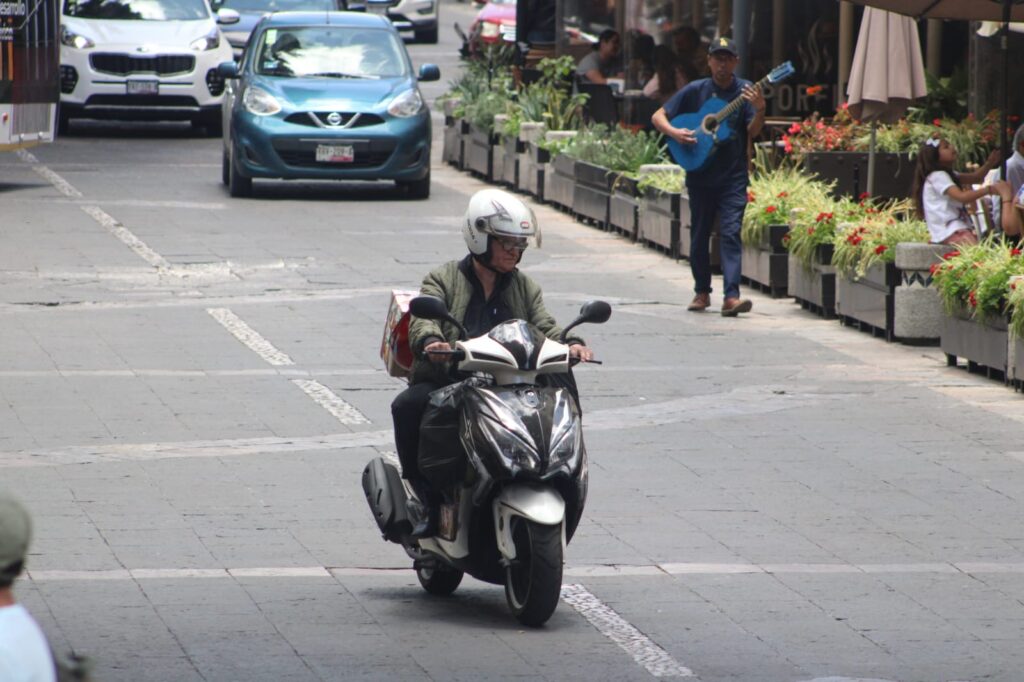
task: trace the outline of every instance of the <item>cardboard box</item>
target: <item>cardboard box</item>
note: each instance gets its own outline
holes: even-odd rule
[[[413,353],[409,343],[409,327],[411,315],[409,311],[409,302],[420,293],[416,290],[393,290],[384,329],[380,353],[381,357],[390,376],[399,377],[408,377],[411,372],[413,361]]]

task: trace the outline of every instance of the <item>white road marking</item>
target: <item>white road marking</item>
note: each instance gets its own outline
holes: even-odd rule
[[[38,581],[85,580],[174,579],[189,579],[235,577],[280,577],[284,578],[342,576],[385,576],[390,575],[411,576],[410,565],[378,567],[346,567],[324,566],[205,568],[157,568],[78,570],[28,570],[29,578]],[[640,578],[667,577],[674,572],[667,569],[672,566],[694,566],[685,574],[734,575],[742,573],[766,573],[762,566],[750,565],[754,570],[746,571],[732,570],[735,565],[704,563],[696,564],[605,565],[567,565],[562,574],[566,576],[596,578],[636,577]],[[963,563],[863,565],[843,564],[830,565],[839,570],[824,570],[829,574],[874,573],[915,573],[919,574],[960,573],[966,576],[990,574],[1024,574],[1024,563]],[[772,573],[798,573],[807,572],[796,565],[791,565],[794,570],[777,570]]]
[[[275,347],[228,308],[208,308],[207,312],[218,322],[242,343],[268,363],[275,366],[286,366],[296,364],[289,356]]]
[[[211,377],[263,377],[274,376],[297,377],[335,376],[358,377],[386,377],[386,372],[382,369],[348,369],[326,368],[301,369],[295,367],[285,368],[278,369],[263,368],[243,369],[211,370],[136,369],[79,370],[67,369],[29,370],[0,370],[0,378],[63,378],[86,377],[94,378],[107,377],[157,377],[180,378]],[[392,381],[397,389],[405,383],[396,379]]]
[[[97,206],[87,205],[80,208],[89,215],[149,264],[159,270],[170,271],[171,267],[168,262],[115,219]]]
[[[26,150],[18,150],[16,153],[23,161],[32,165],[35,172],[52,185],[62,194],[71,198],[82,198],[83,194],[58,174],[39,162],[35,156]]]
[[[327,387],[315,380],[299,379],[291,380],[309,396],[331,414],[340,422],[347,425],[366,424],[371,423],[365,416],[354,407],[336,395]]]
[[[663,649],[579,584],[562,585],[562,599],[576,610],[600,632],[621,647],[642,667],[655,677],[694,677],[693,671],[678,662]]]
[[[5,468],[135,462],[182,458],[231,457],[252,455],[386,446],[393,445],[393,432],[389,430],[287,438],[273,437],[244,439],[132,444],[118,444],[75,446],[46,450],[32,450],[0,452],[0,469]]]

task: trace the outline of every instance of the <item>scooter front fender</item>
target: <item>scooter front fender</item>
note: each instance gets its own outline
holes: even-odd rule
[[[512,560],[517,556],[511,530],[511,519],[516,516],[544,525],[560,525],[562,529],[562,537],[563,551],[565,546],[565,502],[559,493],[550,487],[537,484],[517,483],[505,487],[496,497],[493,502],[493,512],[498,549],[506,560]]]

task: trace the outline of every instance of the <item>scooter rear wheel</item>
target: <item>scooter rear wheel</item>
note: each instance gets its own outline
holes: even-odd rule
[[[451,595],[457,588],[463,578],[464,572],[454,569],[438,567],[439,566],[427,567],[422,566],[416,569],[417,577],[422,587],[430,594],[441,596]]]
[[[523,624],[532,627],[539,627],[549,619],[557,606],[561,590],[563,559],[560,526],[538,524],[519,517],[512,517],[512,537],[516,551],[516,557],[507,569],[505,588],[507,602],[515,617]]]

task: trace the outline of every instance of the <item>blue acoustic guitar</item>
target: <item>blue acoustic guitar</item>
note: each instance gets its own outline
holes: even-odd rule
[[[707,165],[718,145],[730,139],[735,132],[728,120],[745,102],[741,94],[728,103],[714,96],[706,102],[697,113],[682,113],[671,120],[673,127],[693,130],[697,143],[684,145],[673,139],[668,139],[668,148],[674,160],[688,172],[700,170]],[[781,82],[794,74],[795,70],[791,62],[787,61],[774,68],[767,76],[756,83],[754,87],[760,87]]]

